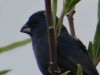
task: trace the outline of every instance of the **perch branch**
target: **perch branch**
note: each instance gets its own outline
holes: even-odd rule
[[[51,6],[51,0],[45,0],[46,16],[48,27],[48,34],[49,48],[49,55],[50,59],[49,57],[50,61],[50,67],[49,67],[51,75],[57,75],[58,70],[57,61],[57,56],[56,43],[57,43],[55,33],[54,25],[52,13]]]

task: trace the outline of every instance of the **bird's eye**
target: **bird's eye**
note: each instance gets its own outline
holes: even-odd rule
[[[34,21],[30,21],[26,23],[28,24],[26,25],[28,25],[32,28],[36,28],[38,23],[39,22]]]
[[[36,28],[38,23],[39,22],[33,22],[33,25],[32,23],[31,27]]]

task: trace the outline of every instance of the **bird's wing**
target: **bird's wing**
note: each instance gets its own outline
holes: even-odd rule
[[[90,58],[87,52],[85,47],[84,46],[81,42],[74,39],[69,36],[69,38],[67,35],[67,37],[64,35],[62,35],[60,39],[59,37],[58,46],[58,54],[59,58],[57,58],[61,61],[59,62],[64,64],[64,68],[67,69],[68,66],[70,69],[70,65],[72,68],[71,69],[73,70],[77,69],[77,64],[80,64],[82,67],[83,72],[87,74],[88,75],[99,75],[97,72],[97,71]],[[62,62],[65,61],[64,63]]]
[[[95,65],[94,67],[93,61],[89,55],[87,50],[86,49],[86,48],[82,42],[78,39],[76,39],[77,44],[79,45],[80,49],[82,52],[85,60],[83,61],[86,62],[86,66],[90,68],[89,69],[93,72],[90,73],[95,73],[92,75],[96,74],[94,75],[99,75],[97,71]],[[85,63],[84,64],[85,66]]]

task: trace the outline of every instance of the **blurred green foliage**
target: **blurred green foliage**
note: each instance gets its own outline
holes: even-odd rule
[[[63,8],[58,22],[56,27],[57,29],[58,31],[59,29],[58,34],[59,35],[61,28],[63,24],[63,21],[64,17],[66,14],[67,13],[72,10],[75,6],[80,0],[63,0]]]
[[[81,65],[79,64],[77,64],[78,68],[77,73],[77,75],[83,75]],[[59,75],[68,75],[66,74],[70,73],[70,71],[67,71],[61,74]]]
[[[15,42],[6,46],[0,48],[0,53],[1,53],[14,49],[25,45],[31,42],[31,39],[26,39],[21,41]]]
[[[71,71],[66,71],[68,72],[65,72],[59,75],[66,75]]]
[[[0,48],[0,53],[3,53],[8,51],[13,50],[16,48],[23,46],[31,42],[31,39],[26,39],[21,41],[15,42],[6,46]],[[12,70],[2,70],[4,71],[0,71],[0,75],[4,75]]]
[[[79,63],[78,66],[77,75],[83,75],[81,65]]]
[[[94,38],[94,40],[92,41],[90,41],[88,49],[89,54],[93,60],[94,64],[97,65],[99,61],[100,57],[100,0],[99,0],[98,5],[98,22],[95,35]],[[63,4],[63,8],[61,13],[60,18],[57,25],[59,29],[60,30],[62,26],[63,20],[63,19],[66,14],[67,13],[75,7],[75,5],[81,0],[62,0],[64,1]],[[6,46],[0,48],[0,53],[7,52],[7,51],[14,50],[14,49],[25,45],[31,42],[31,39],[26,39],[24,40],[10,44]],[[53,0],[52,2],[52,6],[53,16],[54,24],[55,24],[57,9],[57,0]],[[82,69],[80,65],[78,63],[78,68],[77,75],[82,75]],[[4,75],[10,71],[11,70],[2,70],[4,71],[0,71],[0,75]],[[62,74],[60,75],[66,75],[71,71],[68,71]]]
[[[98,21],[95,34],[94,39],[93,41],[90,41],[88,49],[88,51],[95,65],[97,65],[99,63],[100,59],[100,0],[99,0],[98,5]]]
[[[4,75],[11,71],[12,70],[2,70],[4,71],[0,71],[0,75]]]

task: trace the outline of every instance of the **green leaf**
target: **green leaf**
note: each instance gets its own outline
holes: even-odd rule
[[[98,20],[100,20],[100,0],[98,0]]]
[[[4,75],[11,71],[12,70],[2,70],[4,71],[0,71],[0,75]]]
[[[83,75],[81,66],[80,65],[79,63],[78,66],[77,75]]]
[[[67,71],[61,74],[59,75],[66,75],[71,71]]]
[[[98,23],[96,28],[95,36],[94,36],[93,44],[92,44],[92,50],[89,50],[89,54],[91,55],[92,54],[92,56],[91,56],[95,65],[97,65],[98,61],[100,61],[100,0],[99,0],[99,2],[98,2],[99,4],[98,4]],[[98,60],[99,59],[99,60]]]
[[[21,46],[23,46],[31,42],[31,39],[24,39],[26,40],[19,41],[8,45],[0,48],[0,53],[2,53],[13,49],[17,48]]]
[[[98,23],[96,29],[96,31],[94,39],[94,48],[95,48],[97,52],[96,53],[96,57],[100,56],[100,0],[99,0],[98,5]]]
[[[93,60],[94,64],[95,64],[98,57],[100,57],[100,22],[99,20],[97,27],[94,39],[93,44],[93,48],[92,46],[94,55],[93,57],[94,61]]]
[[[92,42],[90,40],[88,48],[88,52],[93,61],[94,61],[94,57],[93,59],[94,55],[94,51],[93,53],[94,50],[92,48]]]
[[[69,12],[69,11],[75,7],[75,5],[81,0],[65,0],[64,5],[63,11],[65,11],[65,14]]]
[[[60,17],[59,22],[58,20],[57,27],[55,28],[60,28],[56,30],[59,30],[58,35],[59,35],[61,28],[63,24],[62,25],[64,17],[70,10],[72,10],[75,6],[80,0],[64,0],[63,5],[64,3],[63,7]]]

